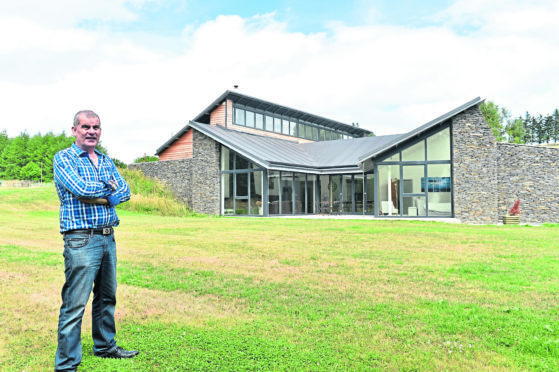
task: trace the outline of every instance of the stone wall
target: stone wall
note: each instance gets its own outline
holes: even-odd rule
[[[220,213],[220,158],[220,146],[216,141],[197,131],[194,131],[194,144],[193,155],[190,172],[192,176],[190,180],[191,194],[191,206],[197,212],[208,214],[217,215]]]
[[[496,162],[497,154],[496,140],[477,105],[455,116],[452,120],[453,162],[454,208],[455,217],[464,223],[483,224],[498,224],[497,171],[497,166]]]
[[[498,213],[500,217],[506,215],[516,200],[520,198],[520,223],[530,223],[559,222],[559,149],[525,145],[497,143],[498,154],[497,158],[499,183],[497,188],[498,204]]]
[[[220,195],[219,184],[219,145],[212,139],[194,130],[193,137],[193,157],[189,159],[173,160],[133,164],[128,167],[132,169],[140,169],[146,176],[156,178],[166,184],[177,197],[186,203],[196,212],[208,214],[219,214],[219,199]]]

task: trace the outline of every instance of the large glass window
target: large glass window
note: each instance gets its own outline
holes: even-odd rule
[[[403,162],[408,161],[424,161],[425,159],[425,142],[421,141],[416,144],[402,151],[402,160]]]
[[[235,158],[235,169],[237,170],[248,169],[249,167],[249,161],[244,158],[241,156],[237,155]]]
[[[333,175],[335,176],[331,176],[331,204],[330,202],[331,208],[331,213],[340,213],[342,209],[341,210],[342,185],[341,176],[337,175]]]
[[[263,172],[254,172],[249,174],[251,175],[250,179],[250,201],[251,215],[263,215],[262,199],[263,181]]]
[[[235,110],[235,124],[241,125],[245,125],[245,112],[243,109],[237,108]]]
[[[276,215],[280,214],[280,171],[268,171],[268,213],[271,215]]]
[[[264,117],[262,114],[256,113],[255,118],[255,127],[258,129],[264,129]]]
[[[290,130],[289,134],[292,136],[296,137],[297,135],[297,123],[293,121],[291,121],[290,124]]]
[[[222,145],[221,150],[221,194],[222,196],[221,211],[223,215],[262,215],[262,190],[263,186],[262,177],[263,171],[260,167]]]
[[[289,123],[291,123],[287,120],[283,119],[282,122],[282,133],[288,135],[290,134]]]
[[[451,147],[450,140],[450,128],[448,127],[408,147],[386,159],[377,165],[378,215],[427,216],[452,216],[452,186],[450,156]],[[402,173],[402,179],[400,179],[400,169]],[[386,162],[398,163],[392,165]]]
[[[293,199],[293,174],[289,172],[282,172],[280,181],[281,185],[281,207],[280,214],[293,214],[293,205],[292,207]]]
[[[314,141],[318,141],[319,139],[318,133],[318,129],[317,127],[313,127],[312,130],[312,138]]]
[[[313,175],[308,174],[307,177],[306,203],[307,205],[306,212],[312,214],[317,212],[316,202],[317,200],[317,180],[316,182],[317,176]]]
[[[274,118],[271,116],[266,116],[265,119],[265,130],[273,132],[274,130]]]
[[[364,199],[363,185],[364,187],[364,180],[363,175],[355,175],[354,178],[354,185],[355,211],[357,213],[362,213],[363,211]]]
[[[422,179],[424,178],[425,172],[425,165],[403,165],[403,193],[422,193],[421,186]]]
[[[288,119],[276,116],[276,114],[268,112],[253,109],[240,105],[236,105],[233,110],[233,120],[234,124],[271,132],[280,133],[291,136],[303,138],[318,141],[323,141],[352,138],[349,134],[341,132],[339,133],[330,131],[329,129],[308,122],[304,124],[298,123],[297,119],[293,118]]]
[[[427,138],[427,160],[450,160],[450,128],[445,129]]]
[[[312,134],[313,127],[309,125],[306,125],[305,130],[305,138],[308,139],[313,139],[313,135]]]
[[[301,173],[296,173],[294,177],[295,205],[295,214],[304,214],[306,205],[305,201],[306,185],[306,175]]]
[[[375,196],[374,191],[374,174],[367,174],[365,180],[365,184],[366,184],[365,188],[366,192],[366,213],[375,213],[375,205],[374,200]]]
[[[234,184],[233,186],[234,178],[234,174],[222,174],[222,188],[223,206],[222,215],[234,215]]]
[[[305,124],[299,123],[298,128],[298,136],[301,138],[305,138],[306,126]]]
[[[282,120],[279,118],[274,118],[274,132],[279,133],[283,132],[282,131]]]
[[[342,213],[349,213],[353,211],[353,196],[352,175],[343,175],[342,178]]]
[[[400,165],[378,165],[378,198],[380,206],[379,211],[379,215],[393,216],[399,214],[400,176]]]
[[[221,165],[221,170],[233,170],[234,168],[234,156],[235,154],[231,152],[228,148],[224,147],[222,147],[222,151],[221,156],[222,154]]]
[[[255,116],[254,112],[248,111],[246,111],[246,115],[245,124],[247,127],[255,127]]]
[[[428,178],[422,182],[424,189],[426,189],[428,193],[428,212],[429,216],[448,216],[452,214],[451,203],[451,173],[450,164],[435,164],[431,165],[428,165]]]

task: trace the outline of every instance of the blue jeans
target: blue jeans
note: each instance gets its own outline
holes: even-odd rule
[[[92,333],[94,344],[93,350],[95,354],[113,351],[117,347],[114,338],[116,333],[114,317],[117,285],[116,274],[116,244],[113,235],[65,234],[64,239],[65,283],[62,289],[62,305],[60,311],[58,329],[58,346],[55,358],[55,371],[76,370],[82,359],[81,332],[82,317],[92,289],[94,294],[92,305]]]

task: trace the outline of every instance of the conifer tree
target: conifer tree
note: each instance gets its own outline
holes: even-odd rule
[[[488,102],[484,102],[480,105],[480,109],[491,129],[497,141],[500,142],[504,141],[503,113],[499,106],[494,103],[490,101]],[[504,112],[506,115],[506,110]]]

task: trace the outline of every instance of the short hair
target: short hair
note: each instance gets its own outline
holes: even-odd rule
[[[99,125],[101,122],[99,117],[94,111],[90,110],[83,110],[79,111],[75,114],[73,122],[73,126],[75,127],[79,125],[79,115],[84,114],[85,114],[87,118],[97,118],[99,121]]]

